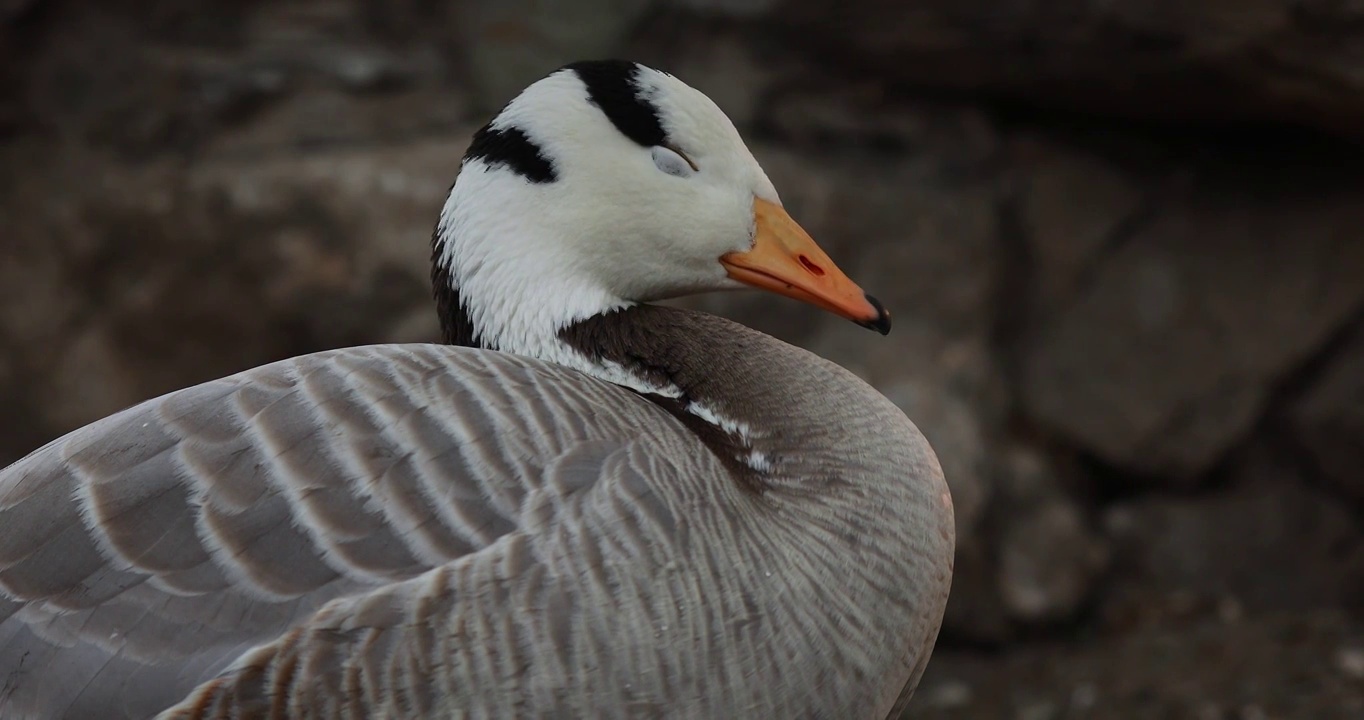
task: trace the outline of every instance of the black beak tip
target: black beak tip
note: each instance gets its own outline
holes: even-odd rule
[[[861,321],[857,323],[863,327],[870,329],[875,330],[884,336],[890,332],[891,326],[891,319],[889,313],[879,301],[868,293],[865,298],[877,311],[877,317],[875,320]]]

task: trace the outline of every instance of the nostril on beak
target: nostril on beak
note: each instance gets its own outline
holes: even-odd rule
[[[818,277],[821,277],[825,275],[825,271],[803,254],[798,256],[798,260],[804,268],[812,274]]]

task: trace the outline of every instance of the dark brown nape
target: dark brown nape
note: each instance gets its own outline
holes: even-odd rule
[[[432,272],[431,276],[433,295],[436,302],[443,343],[451,345],[482,348],[481,340],[477,336],[473,323],[464,306],[459,292],[449,271],[440,260],[443,245],[437,228],[432,235]]]
[[[709,354],[706,341],[712,329],[704,327],[688,313],[651,305],[634,305],[620,310],[600,314],[572,323],[559,331],[559,338],[594,362],[610,361],[618,364],[648,384],[675,387],[680,391],[679,401],[688,403],[698,398],[709,378],[702,370],[705,366],[704,360]]]
[[[743,460],[753,449],[743,438],[706,420],[688,409],[694,401],[711,408],[720,407],[713,381],[715,374],[725,372],[724,362],[710,342],[724,320],[698,312],[648,305],[637,305],[622,310],[596,315],[565,327],[559,333],[559,338],[594,362],[611,361],[650,385],[674,387],[680,392],[676,397],[631,390],[674,416],[720,459],[746,490],[761,493],[770,487],[763,475]],[[736,409],[725,407],[726,413]]]

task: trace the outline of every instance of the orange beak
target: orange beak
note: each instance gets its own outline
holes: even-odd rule
[[[756,235],[753,247],[749,251],[727,253],[719,259],[730,277],[740,282],[815,305],[885,335],[890,331],[890,315],[877,300],[866,293],[843,273],[805,231],[779,205],[762,199],[754,199]]]

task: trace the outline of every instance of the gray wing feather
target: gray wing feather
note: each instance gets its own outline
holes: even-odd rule
[[[548,520],[573,494],[591,486],[642,424],[658,423],[659,410],[621,389],[536,361],[438,346],[373,346],[320,353],[284,361],[157,398],[75,431],[0,472],[0,717],[146,717],[168,706],[254,648],[316,621],[317,610],[336,598],[366,598],[367,618],[396,617],[388,588],[428,582],[432,569],[498,543],[522,523]],[[365,646],[365,653],[381,653],[399,632]],[[327,662],[315,652],[307,662]]]
[[[677,518],[685,509],[671,506],[664,492],[679,468],[650,473],[659,445],[683,458],[696,448],[683,433],[669,433],[676,442],[636,429],[631,439],[583,440],[555,456],[521,500],[516,532],[505,535],[482,552],[433,569],[411,579],[334,600],[287,634],[252,651],[217,681],[203,685],[166,717],[220,718],[269,717],[272,706],[288,717],[508,717],[510,712],[540,717],[558,705],[564,688],[583,681],[583,670],[608,658],[609,635],[653,630],[657,619],[625,614],[615,594],[624,586],[635,585],[627,594],[643,592],[651,579],[630,574],[623,569],[674,567],[689,533]],[[703,586],[674,595],[680,602],[665,601],[669,622],[679,622],[682,608],[702,608]],[[534,677],[513,695],[497,690],[511,676]],[[623,661],[634,667],[658,667],[660,658],[631,657]],[[719,465],[701,461],[690,470],[715,471]],[[606,671],[587,674],[599,681],[616,675]],[[577,612],[584,602],[597,612]],[[602,689],[597,698],[618,697]]]

